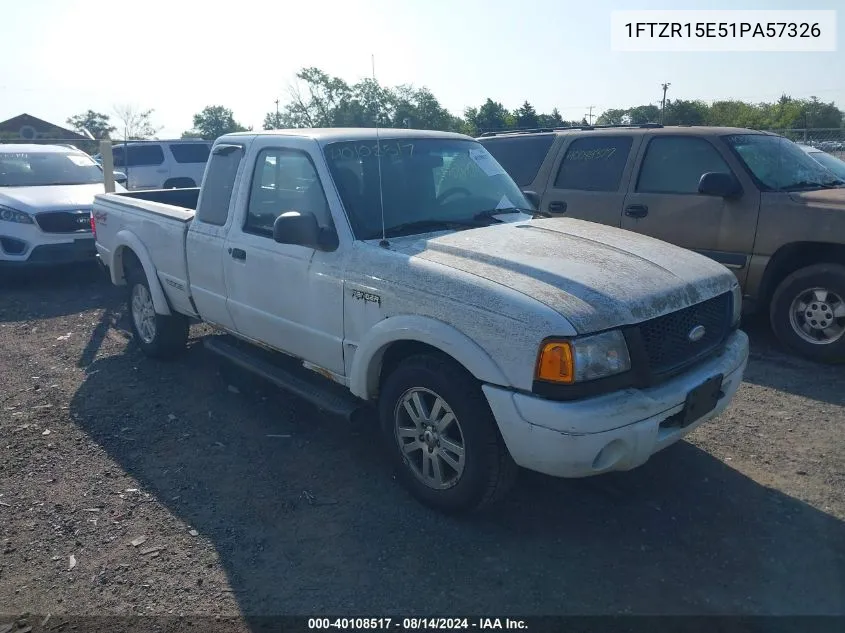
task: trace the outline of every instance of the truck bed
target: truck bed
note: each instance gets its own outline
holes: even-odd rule
[[[125,244],[134,250],[145,249],[154,263],[162,288],[172,307],[181,312],[193,313],[188,292],[188,279],[186,249],[186,236],[189,225],[194,216],[200,188],[186,189],[152,190],[102,194],[95,196],[93,211],[96,224],[98,253],[103,261],[112,271],[112,277],[115,281],[122,276],[123,255],[121,231],[125,231],[140,240],[137,244]]]
[[[193,219],[193,213],[188,213],[196,210],[200,189],[199,187],[191,188],[131,191],[122,193],[105,194],[115,201],[125,201],[136,208],[143,208],[153,213],[181,219]],[[137,205],[139,201],[154,203],[150,205]]]

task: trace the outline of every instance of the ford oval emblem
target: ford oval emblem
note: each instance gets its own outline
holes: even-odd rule
[[[693,343],[700,341],[704,337],[706,333],[705,327],[701,325],[697,325],[690,330],[687,336],[688,340]]]

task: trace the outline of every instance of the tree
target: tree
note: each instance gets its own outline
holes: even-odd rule
[[[557,108],[554,108],[550,114],[542,114],[538,115],[538,126],[545,128],[563,127],[566,123],[562,118]]]
[[[123,135],[125,140],[141,140],[153,137],[162,128],[154,126],[151,120],[154,109],[141,110],[136,106],[131,104],[115,105],[114,110],[115,114],[120,124],[116,130]]]
[[[660,109],[654,105],[641,105],[629,109],[627,113],[630,118],[630,124],[637,125],[647,123],[655,123],[660,121]]]
[[[819,101],[817,97],[811,96],[811,99],[803,102],[803,111],[805,122],[804,127],[823,128],[838,128],[842,125],[843,119],[843,113],[836,106],[834,102],[826,103]]]
[[[273,111],[275,112],[268,112],[265,116],[262,127],[265,130],[282,129],[286,127],[283,113]]]
[[[293,84],[289,87],[290,103],[285,106],[283,117],[284,127],[329,127],[336,125],[335,121],[338,113],[338,108],[346,103],[351,97],[351,91],[349,85],[340,78],[330,76],[318,68],[311,67],[302,69],[296,76],[298,82]]]
[[[682,100],[666,100],[665,114],[663,123],[666,125],[703,125],[707,117],[709,108],[704,102],[697,100],[692,101]]]
[[[204,139],[209,140],[213,140],[225,134],[246,131],[246,128],[234,120],[233,114],[232,110],[220,105],[206,106],[201,112],[194,115],[193,120],[193,130],[183,134],[183,136],[199,136]]]
[[[628,114],[628,110],[624,109],[608,109],[601,114],[597,119],[596,123],[599,125],[619,125],[623,123],[623,118]]]
[[[473,121],[467,120],[478,133],[502,130],[514,126],[515,120],[513,116],[507,111],[501,103],[492,101],[489,97],[482,106],[472,113],[474,116]],[[464,114],[468,117],[472,109],[468,109]]]
[[[391,126],[395,102],[395,96],[391,90],[380,85],[375,79],[365,79],[350,88],[345,98],[340,99],[332,114],[332,125],[355,127],[373,127],[377,124],[382,127]]]
[[[532,105],[526,100],[514,113],[516,120],[516,127],[523,128],[537,128],[539,125],[539,118],[536,111]]]
[[[404,127],[448,131],[460,131],[460,123],[439,102],[430,90],[425,87],[417,89],[409,85],[397,86],[392,92],[393,98],[392,127]]]
[[[110,138],[110,134],[117,129],[111,124],[109,115],[93,111],[89,109],[85,113],[75,115],[67,119],[67,123],[76,131],[83,134],[87,131],[96,139],[106,139]]]
[[[707,114],[706,125],[741,127],[755,129],[762,129],[768,127],[767,114],[765,108],[741,101],[732,100],[728,101],[716,101],[710,107]]]

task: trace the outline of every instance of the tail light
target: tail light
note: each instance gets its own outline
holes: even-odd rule
[[[91,212],[90,217],[90,222],[91,230],[95,239],[96,239],[96,223],[95,218],[93,212]]]

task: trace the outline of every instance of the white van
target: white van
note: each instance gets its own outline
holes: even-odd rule
[[[116,144],[113,148],[114,169],[124,172],[128,177],[128,189],[156,189],[197,187],[201,181],[212,143],[199,139],[186,140],[140,141],[131,141],[127,144]]]

